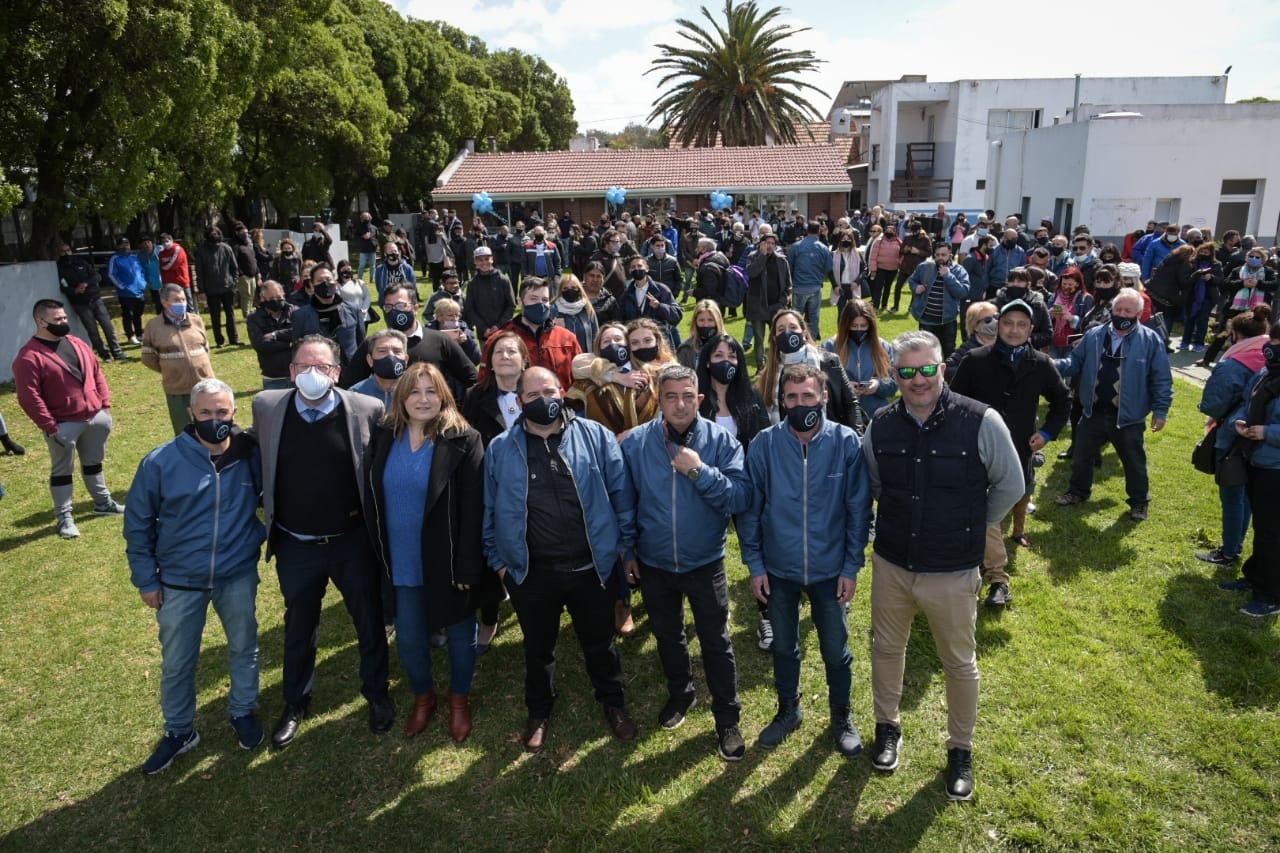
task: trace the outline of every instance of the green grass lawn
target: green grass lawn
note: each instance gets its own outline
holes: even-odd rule
[[[731,766],[717,758],[709,701],[700,703],[682,728],[668,733],[655,724],[666,690],[648,623],[621,645],[631,710],[642,729],[636,744],[614,743],[592,698],[571,628],[562,632],[559,700],[545,753],[527,757],[518,741],[524,722],[520,631],[508,606],[494,650],[480,661],[473,698],[475,731],[464,747],[453,745],[439,717],[416,739],[370,735],[358,686],[354,633],[336,593],[326,598],[313,710],[296,743],[283,753],[239,750],[227,721],[225,639],[211,616],[199,676],[199,747],[157,778],[137,772],[160,734],[158,641],[154,619],[130,585],[119,519],[92,518],[87,496],[77,484],[79,540],[61,541],[53,534],[44,443],[19,410],[11,388],[0,392],[0,408],[28,455],[0,459],[0,650],[0,846],[6,849],[632,849],[1123,850],[1280,849],[1280,640],[1274,620],[1256,621],[1235,613],[1244,597],[1217,591],[1213,583],[1229,575],[1190,556],[1219,535],[1216,487],[1189,465],[1190,447],[1201,432],[1197,388],[1180,381],[1168,430],[1147,438],[1155,498],[1148,523],[1127,522],[1120,465],[1110,451],[1088,509],[1053,506],[1069,475],[1052,444],[1028,532],[1035,547],[1012,555],[1014,603],[1004,614],[979,614],[979,654],[983,683],[975,756],[976,795],[970,804],[949,804],[942,791],[946,713],[941,668],[922,619],[911,641],[903,705],[905,742],[902,766],[892,776],[873,773],[867,760],[845,761],[833,750],[816,636],[804,627],[804,726],[770,754],[753,746],[775,709],[770,658],[755,647],[755,610],[734,542],[729,560],[747,756]],[[136,363],[107,365],[116,426],[106,459],[109,483],[122,501],[139,458],[170,435],[159,378]],[[282,605],[272,566],[261,567],[262,718],[269,727],[281,709]],[[866,572],[851,612],[855,721],[870,739],[869,584]],[[238,390],[243,423],[259,378],[248,348],[215,353],[217,372]],[[393,694],[403,717],[411,698],[392,653]],[[891,315],[883,331],[888,338],[910,325]],[[437,651],[437,682],[443,690],[447,660]],[[832,332],[835,310],[827,307],[822,322]]]

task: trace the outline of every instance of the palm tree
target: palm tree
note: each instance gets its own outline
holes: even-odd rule
[[[767,141],[797,143],[797,125],[821,115],[799,92],[806,88],[825,96],[823,91],[798,79],[798,75],[815,71],[820,62],[810,50],[789,50],[785,43],[790,36],[806,31],[773,22],[787,10],[775,7],[762,12],[754,0],[734,5],[733,0],[724,0],[725,27],[719,24],[705,6],[700,10],[711,26],[709,30],[688,19],[677,19],[681,36],[690,46],[657,45],[663,55],[647,73],[660,70],[668,73],[659,81],[659,89],[672,85],[655,100],[648,122],[661,118],[662,126],[681,147],[731,146],[764,145]]]

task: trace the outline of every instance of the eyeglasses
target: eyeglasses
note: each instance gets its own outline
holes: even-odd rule
[[[901,366],[894,369],[902,379],[913,379],[918,373],[924,377],[931,378],[937,375],[940,367],[940,363],[932,363],[914,367]]]
[[[325,363],[294,363],[293,366],[297,368],[301,373],[312,369],[324,371],[329,371],[338,369],[340,365]]]

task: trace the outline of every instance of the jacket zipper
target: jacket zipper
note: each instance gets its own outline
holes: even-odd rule
[[[803,559],[803,584],[808,587],[809,552],[808,547],[808,467],[807,444],[801,442],[802,456],[802,537]]]
[[[672,465],[671,470],[671,480],[672,484],[671,493],[671,502],[672,512],[671,516],[673,565],[676,572],[680,571],[678,552],[678,532],[677,493],[678,485],[676,469]]]
[[[391,570],[389,562],[386,558],[387,550],[382,533],[381,511],[378,502],[377,491],[374,487],[374,473],[371,466],[368,472],[369,484],[374,514],[374,527],[377,533],[379,547],[378,552],[379,558],[384,564],[384,571],[387,577],[391,578]]]
[[[576,494],[580,508],[580,513],[593,563],[602,589],[606,586],[600,576],[599,562],[592,543],[586,517],[585,506],[572,467],[564,457],[560,456],[568,472]],[[548,440],[543,437],[544,447],[550,456],[551,451]],[[527,531],[527,493],[526,495],[526,533]],[[562,431],[562,444],[564,436],[564,431]],[[564,427],[567,432],[568,423]]]
[[[212,545],[210,551],[210,568],[209,587],[213,589],[216,570],[216,561],[219,533],[221,500],[220,493],[220,473],[211,458],[210,465],[214,472],[215,482],[215,508]]]

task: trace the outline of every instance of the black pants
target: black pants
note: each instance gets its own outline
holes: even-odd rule
[[[160,298],[160,290],[156,289],[150,289],[148,291],[152,308],[155,314],[158,315],[162,314],[163,308]]]
[[[871,302],[879,313],[887,307],[889,292],[897,273],[895,269],[886,271],[879,271],[869,279]]]
[[[121,309],[125,337],[141,337],[143,329],[143,319],[145,308],[145,303],[143,299],[126,296],[119,296],[118,299]]]
[[[1254,599],[1274,604],[1280,603],[1280,523],[1276,523],[1280,515],[1280,470],[1260,468],[1250,466],[1247,489],[1253,515],[1253,547],[1251,555],[1242,566],[1243,576],[1251,582]]]
[[[712,700],[712,711],[718,727],[737,725],[741,708],[737,693],[736,663],[729,630],[729,597],[723,560],[687,572],[677,573],[641,565],[640,587],[671,696],[693,695],[695,691],[684,626],[683,599],[688,599],[701,649],[703,666]]]
[[[896,312],[900,309],[900,300],[903,287],[908,281],[911,274],[899,268],[892,283],[893,310]]]
[[[519,585],[508,572],[506,583],[523,634],[526,669],[525,698],[530,720],[549,718],[555,699],[556,642],[559,634],[561,612],[567,608],[584,657],[586,668],[594,688],[595,698],[606,707],[624,707],[624,691],[620,656],[616,648],[614,614],[615,591],[602,583],[596,570],[564,572],[533,565]]]
[[[291,705],[303,705],[309,701],[313,685],[317,646],[317,631],[324,597],[329,581],[333,581],[343,599],[356,631],[360,657],[359,670],[362,694],[367,698],[376,695],[386,695],[388,688],[388,649],[380,603],[380,585],[367,535],[360,529],[324,544],[300,542],[284,534],[277,536],[276,559],[280,588],[285,604],[285,641],[282,684],[285,701]]]
[[[933,333],[940,340],[944,362],[956,349],[957,320],[953,320],[939,325],[926,324],[922,322],[919,325],[921,330]]]
[[[102,299],[98,298],[86,303],[73,303],[71,307],[85,328],[94,349],[99,356],[113,355],[121,351],[111,317]],[[98,334],[100,326],[103,334]],[[104,347],[104,335],[106,343]]]
[[[1091,415],[1082,417],[1073,433],[1073,456],[1069,492],[1084,498],[1090,497],[1095,469],[1094,460],[1108,441],[1114,447],[1124,469],[1128,504],[1132,506],[1148,503],[1151,499],[1144,442],[1145,423],[1141,422],[1123,427],[1117,427],[1117,412],[1113,409],[1104,411],[1095,407]]]
[[[220,346],[224,344],[223,317],[225,311],[226,340],[233,345],[239,345],[238,333],[236,325],[235,292],[231,291],[226,293],[216,294],[205,293],[210,314],[210,324],[216,344]]]

